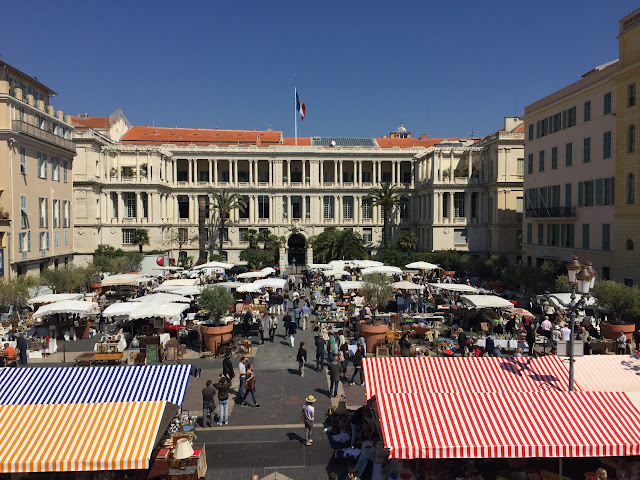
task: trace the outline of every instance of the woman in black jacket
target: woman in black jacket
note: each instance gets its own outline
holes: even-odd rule
[[[226,374],[222,374],[219,381],[216,386],[218,392],[219,408],[219,421],[216,423],[219,425],[226,425],[228,422],[228,412],[229,394],[229,390],[231,386],[231,379]]]

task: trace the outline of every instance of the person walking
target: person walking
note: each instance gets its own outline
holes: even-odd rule
[[[339,353],[339,357],[341,364],[341,372],[345,379],[346,381],[346,375],[349,355],[348,344],[345,342],[340,345]]]
[[[361,385],[365,385],[364,378],[362,368],[363,348],[359,345],[354,355],[353,362],[354,367],[354,371],[350,381],[350,385],[354,385],[354,379],[359,372],[360,376]]]
[[[274,316],[276,315],[271,314],[268,319],[267,325],[269,334],[269,339],[273,344],[278,322],[276,317]]]
[[[340,379],[341,370],[341,366],[338,362],[338,357],[336,354],[328,366],[330,381],[329,397],[337,397],[338,387]]]
[[[294,320],[296,323],[298,328],[302,328],[301,321],[301,317],[302,311],[301,313],[301,308],[296,305],[294,308],[293,312],[293,316]]]
[[[305,347],[304,349],[305,343],[306,342],[301,342],[299,348],[297,356],[297,358],[299,366],[299,373],[301,377],[304,377],[304,366],[306,362],[307,358],[307,353]]]
[[[258,324],[260,338],[261,342],[261,345],[264,345],[264,339],[265,323],[266,313],[259,321],[259,326]]]
[[[26,340],[21,332],[17,339],[16,346],[19,352],[20,360],[20,365],[27,365],[28,354],[27,353],[28,348]]]
[[[276,312],[279,316],[283,314],[283,309],[284,299],[280,290],[278,290],[275,299],[276,308]]]
[[[291,346],[291,348],[294,348],[295,344],[295,335],[297,331],[297,326],[295,321],[291,320],[289,323],[288,327],[287,332],[290,338]]]
[[[315,338],[316,354],[316,368],[318,372],[324,369],[324,355],[326,348],[326,343],[319,330]]]
[[[244,389],[246,381],[247,375],[246,360],[248,359],[244,356],[242,356],[239,363],[238,367],[239,375],[239,385],[237,393],[238,393],[237,397],[241,402],[244,397]]]
[[[310,324],[310,318],[311,310],[307,304],[306,303],[301,307],[302,329],[306,330]]]
[[[316,400],[313,395],[309,395],[305,400],[306,404],[302,407],[301,420],[303,420],[304,425],[305,429],[305,445],[309,446],[313,443],[313,439],[311,438],[312,432],[313,423],[315,418],[315,413],[314,404]]]
[[[250,392],[252,397],[255,407],[260,408],[260,405],[256,402],[255,389],[256,379],[255,375],[253,371],[253,364],[250,363],[247,367],[247,374],[245,386],[245,391],[242,406],[246,406],[250,405],[245,401]]]
[[[228,422],[228,414],[229,394],[229,390],[231,386],[231,380],[226,374],[222,374],[216,386],[218,391],[219,417],[218,425],[226,425]]]
[[[223,375],[225,375],[229,378],[230,382],[235,376],[235,374],[231,360],[231,352],[227,351],[224,358],[223,363]]]
[[[211,384],[214,383],[210,380],[206,380],[206,386],[202,389],[203,409],[203,415],[202,426],[205,427],[209,426],[213,426],[213,418],[215,406],[214,398],[216,391]]]
[[[285,331],[285,337],[288,333],[289,325],[293,320],[291,316],[288,312],[285,312],[285,314],[283,317],[283,324]]]

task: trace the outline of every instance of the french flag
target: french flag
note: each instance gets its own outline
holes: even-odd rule
[[[305,116],[305,111],[306,111],[304,102],[301,101],[296,91],[296,107],[297,113],[298,111],[301,116],[301,121],[303,121]]]

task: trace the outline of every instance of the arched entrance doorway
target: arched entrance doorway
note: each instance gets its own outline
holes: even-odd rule
[[[293,261],[295,258],[295,265],[301,267],[306,264],[305,253],[306,255],[306,241],[304,236],[296,233],[291,235],[288,240],[288,264],[293,265]]]

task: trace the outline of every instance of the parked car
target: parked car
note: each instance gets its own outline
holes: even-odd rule
[[[236,276],[239,274],[244,273],[250,271],[250,268],[246,265],[234,265],[234,266],[226,270],[226,274],[229,276]]]

